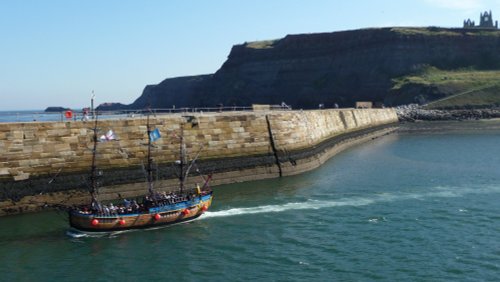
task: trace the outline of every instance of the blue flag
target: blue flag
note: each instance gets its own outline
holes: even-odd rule
[[[151,142],[154,142],[160,138],[161,138],[161,136],[160,132],[158,128],[157,128],[152,131],[151,131],[149,135]]]

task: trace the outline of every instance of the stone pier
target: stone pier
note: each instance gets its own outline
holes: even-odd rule
[[[398,122],[394,109],[331,109],[304,111],[271,111],[175,114],[150,116],[151,127],[160,129],[162,136],[151,150],[158,169],[156,187],[161,190],[176,189],[176,170],[172,164],[179,156],[179,137],[182,133],[192,158],[201,150],[197,168],[207,174],[213,174],[213,185],[292,175],[314,169],[341,150],[392,131]],[[76,204],[88,201],[86,178],[88,174],[92,157],[92,146],[93,122],[72,121],[61,122],[0,123],[0,215],[12,214],[39,210],[46,206],[62,204]],[[97,165],[104,175],[99,179],[101,187],[100,199],[108,200],[124,197],[134,197],[146,193],[145,176],[142,168],[147,155],[146,117],[139,117],[117,120],[104,120],[97,122],[101,135],[112,129],[118,140],[98,143]],[[193,167],[190,179],[191,183],[203,181]]]

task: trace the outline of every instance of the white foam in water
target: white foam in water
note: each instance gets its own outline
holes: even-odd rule
[[[72,238],[78,239],[79,238],[86,238],[90,237],[95,238],[108,237],[112,237],[118,235],[122,233],[128,232],[129,231],[125,231],[105,232],[97,232],[89,233],[71,229],[67,231],[66,230],[66,235]]]
[[[66,235],[70,237],[75,238],[87,237],[87,234],[82,233],[78,232],[73,232],[75,231],[68,230],[67,232],[66,230]]]
[[[261,213],[282,212],[292,210],[299,210],[318,209],[334,207],[341,206],[360,206],[372,204],[374,200],[363,198],[354,198],[352,199],[348,199],[328,201],[313,200],[309,200],[305,202],[288,203],[281,205],[270,205],[253,207],[245,208],[235,208],[227,210],[211,212],[206,212],[203,218],[222,217],[239,215],[246,214],[257,214]]]
[[[210,212],[206,212],[201,218],[204,219],[209,218],[235,216],[239,215],[281,212],[293,210],[306,210],[348,206],[362,206],[376,203],[406,200],[419,200],[431,198],[439,198],[462,197],[468,194],[500,193],[500,186],[493,186],[471,187],[467,188],[461,187],[447,187],[439,186],[431,189],[431,191],[421,193],[399,194],[384,193],[368,198],[349,198],[333,200],[329,201],[315,200],[310,199],[305,202],[296,202],[279,205],[269,205],[244,208],[234,208],[226,210]],[[380,221],[377,219],[369,222]]]

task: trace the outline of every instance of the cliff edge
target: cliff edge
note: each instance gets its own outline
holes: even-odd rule
[[[352,107],[356,101],[367,101],[380,102],[389,106],[440,99],[454,93],[447,87],[445,92],[426,83],[405,83],[406,76],[423,73],[430,67],[445,71],[465,69],[483,71],[500,70],[500,64],[500,30],[428,28],[401,28],[381,28],[325,33],[289,35],[281,39],[246,43],[233,46],[227,60],[215,74],[167,79],[157,85],[148,85],[141,96],[127,108],[137,109],[143,108],[147,101],[157,108],[214,106],[218,104],[231,105],[249,105],[253,103],[278,104],[283,101],[295,108],[317,108],[320,103],[330,108],[334,103],[347,107]],[[467,85],[461,85],[460,91],[467,91]]]

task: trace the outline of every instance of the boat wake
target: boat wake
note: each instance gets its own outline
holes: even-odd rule
[[[84,238],[98,238],[107,237],[112,238],[117,236],[118,235],[125,233],[131,232],[136,230],[117,231],[109,232],[85,232],[74,229],[70,229],[66,231],[66,235],[71,238],[75,239]]]
[[[274,205],[266,205],[254,207],[234,208],[218,211],[207,212],[200,218],[203,219],[253,214],[274,213],[296,210],[310,210],[349,206],[362,206],[385,202],[390,202],[408,200],[422,200],[434,198],[462,197],[469,194],[477,194],[500,193],[500,187],[495,186],[479,187],[471,187],[467,188],[461,187],[444,187],[440,186],[433,188],[429,191],[422,193],[383,193],[367,197],[357,197],[338,199],[326,201],[324,200],[316,200],[310,199],[304,202],[296,202]]]
[[[355,199],[351,199],[327,201],[314,200],[310,199],[305,202],[300,202],[288,203],[280,205],[269,205],[253,207],[243,208],[234,208],[226,210],[210,212],[206,212],[202,219],[217,217],[223,217],[240,215],[265,213],[282,212],[293,210],[308,210],[328,208],[346,206],[362,206],[372,204],[374,200],[366,198],[359,198]]]

